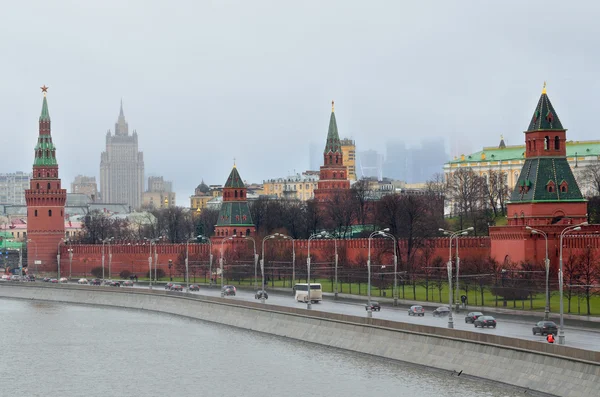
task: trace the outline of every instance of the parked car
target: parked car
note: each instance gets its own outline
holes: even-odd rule
[[[177,284],[176,284],[172,286],[170,290],[173,291],[183,291],[183,287],[181,285]]]
[[[132,287],[134,285],[133,281],[127,280],[125,281],[123,281],[122,284],[123,286],[127,286]]]
[[[555,337],[558,333],[558,329],[557,324],[551,321],[540,321],[532,328],[533,334],[534,335],[538,334],[542,335],[546,335],[552,333]]]
[[[365,306],[365,309],[368,311],[370,307],[371,311],[380,311],[381,309],[380,303],[375,301],[371,301],[370,304],[368,302]]]
[[[475,319],[473,323],[475,327],[475,328],[480,327],[484,328],[485,327],[489,327],[496,328],[497,323],[493,316],[480,316]]]
[[[425,312],[425,310],[422,306],[418,305],[412,305],[408,310],[408,315],[419,316],[424,316]]]
[[[189,290],[192,291],[199,291],[200,289],[199,285],[193,284],[189,286]]]
[[[88,280],[84,278],[82,278],[78,280],[78,284],[87,285],[89,284]]]
[[[171,282],[167,283],[165,286],[165,290],[170,290],[173,286],[174,284]]]
[[[478,317],[483,316],[483,313],[479,312],[469,312],[465,318],[465,323],[474,323],[474,322]]]
[[[255,299],[259,299],[261,298],[268,299],[268,295],[267,291],[264,290],[260,290],[255,293]]]
[[[448,307],[446,306],[441,306],[443,307],[439,307],[432,312],[433,317],[444,317],[448,316],[450,311]]]
[[[103,282],[99,279],[92,279],[90,283],[90,285],[100,286],[102,283]]]
[[[236,294],[236,287],[231,285],[225,285],[224,287],[223,285],[222,291],[225,296],[235,296]]]

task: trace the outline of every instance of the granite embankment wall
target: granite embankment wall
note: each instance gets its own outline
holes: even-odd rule
[[[494,335],[345,315],[241,301],[162,291],[93,288],[82,286],[50,286],[7,282],[0,284],[0,297],[31,299],[149,310],[179,315],[349,350],[450,371],[461,372],[465,375],[483,378],[558,396],[586,396],[597,395],[600,378],[600,352],[590,351]]]

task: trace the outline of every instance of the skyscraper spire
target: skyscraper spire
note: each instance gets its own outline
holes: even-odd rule
[[[123,102],[121,97],[120,106],[120,110],[118,118],[117,123],[115,123],[115,135],[127,136],[128,134],[128,124],[125,119],[123,107]]]

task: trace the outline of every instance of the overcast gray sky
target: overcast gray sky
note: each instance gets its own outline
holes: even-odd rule
[[[502,133],[508,144],[520,144],[545,79],[548,83],[548,93],[571,140],[585,140],[598,138],[596,88],[600,85],[598,48],[600,3],[593,1],[464,1],[244,0],[196,1],[111,0],[95,1],[63,0],[23,0],[3,3],[0,15],[0,122],[5,149],[0,160],[0,172],[31,171],[42,97],[38,86],[49,85],[49,108],[63,183],[69,184],[77,173],[99,177],[100,152],[104,149],[106,129],[113,130],[122,96],[130,131],[137,129],[147,175],[161,175],[173,181],[179,205],[189,205],[187,198],[202,178],[208,183],[224,183],[235,157],[243,179],[255,182],[308,168],[308,141],[325,142],[332,98],[336,101],[336,115],[341,136],[355,138],[358,150],[382,149],[387,139],[401,139],[412,145],[424,138],[458,139],[465,143],[466,151],[497,144]]]

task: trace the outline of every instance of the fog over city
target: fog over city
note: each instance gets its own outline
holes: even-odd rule
[[[106,131],[113,131],[122,98],[130,133],[136,129],[144,156],[146,176],[159,175],[173,182],[178,205],[189,205],[188,197],[202,179],[208,184],[224,184],[235,159],[242,177],[251,183],[309,169],[309,144],[324,146],[333,99],[340,136],[355,139],[357,151],[373,149],[385,155],[387,142],[400,142],[410,148],[434,141],[444,142],[446,159],[434,152],[431,161],[441,164],[452,156],[498,144],[502,133],[507,145],[520,144],[545,81],[555,109],[573,141],[596,139],[598,70],[599,2],[517,1],[493,2],[467,1],[424,2],[334,0],[174,1],[137,0],[121,1],[26,0],[3,3],[0,31],[1,76],[0,83],[0,122],[6,148],[0,161],[0,172],[31,171],[42,99],[39,87],[47,84],[49,110],[63,185],[67,187],[77,174],[99,177],[100,154],[105,148]]]

